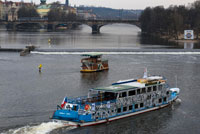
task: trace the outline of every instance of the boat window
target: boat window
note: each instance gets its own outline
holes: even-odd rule
[[[159,85],[158,88],[160,90],[162,90],[162,85]]]
[[[122,97],[126,97],[127,95],[126,91],[125,93],[124,91],[122,94]]]
[[[167,98],[165,96],[163,100],[165,103],[167,100]]]
[[[135,109],[138,109],[138,104],[135,104]]]
[[[117,94],[115,93],[109,92],[105,92],[105,94],[104,95],[106,100],[111,100],[116,99]]]
[[[129,96],[135,95],[135,90],[131,90],[133,91],[129,91]]]
[[[77,111],[78,107],[74,105],[72,109],[72,110]]]
[[[146,93],[146,88],[142,88],[142,93]]]
[[[123,107],[123,112],[127,111],[127,107]]]
[[[162,101],[161,97],[159,100],[159,103],[163,102]]]
[[[118,108],[117,111],[119,114],[121,112],[121,108]]]
[[[140,104],[141,109],[144,105],[143,103],[140,103]]]
[[[151,94],[149,95],[147,95],[147,100],[151,99]]]
[[[140,89],[137,89],[137,94],[140,94]]]
[[[147,92],[151,92],[151,87],[148,87]]]
[[[131,104],[129,107],[129,110],[133,110],[131,109],[133,108]]]
[[[153,91],[156,91],[157,90],[157,86],[153,86]]]

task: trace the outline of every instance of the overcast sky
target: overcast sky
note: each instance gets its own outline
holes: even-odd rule
[[[187,3],[192,3],[197,0],[69,0],[70,5],[74,6],[74,5],[78,6],[80,5],[91,6],[95,6],[108,7],[118,9],[144,9],[149,6],[152,7],[163,5],[166,8],[170,6],[171,5],[183,5],[187,6],[189,4]],[[55,2],[56,1],[60,1],[62,3],[66,2],[64,1],[66,0],[47,0],[47,3]],[[40,3],[40,0],[32,0],[34,2],[38,4]],[[23,0],[26,2],[30,2],[31,0]],[[16,1],[18,0],[14,0],[12,1]]]

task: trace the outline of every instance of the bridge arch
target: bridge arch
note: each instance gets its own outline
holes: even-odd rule
[[[91,27],[92,29],[92,33],[95,34],[99,34],[100,32],[100,28],[104,26],[109,24],[120,23],[129,24],[134,25],[140,28],[140,24],[139,21],[135,20],[91,20],[91,21],[89,20],[87,21],[86,21],[82,24],[85,24]]]

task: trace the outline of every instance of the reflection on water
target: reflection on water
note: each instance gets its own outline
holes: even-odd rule
[[[101,72],[86,73],[81,73],[81,83],[83,83],[83,85],[87,84],[92,85],[96,85],[98,83],[102,83],[100,82],[104,79],[108,79],[107,78],[109,72],[108,71],[110,70],[105,70]]]
[[[192,42],[184,42],[184,49],[193,49],[194,47],[194,43]]]
[[[170,41],[166,40],[168,39],[163,39],[156,36],[152,36],[144,34],[140,34],[139,37],[140,35],[140,43],[143,44],[143,47],[147,47],[154,48],[158,47],[159,44],[159,47],[164,48],[162,47],[167,48],[183,48],[182,46],[178,45],[178,43]]]
[[[110,25],[106,25],[100,28],[100,33],[95,35],[91,33],[92,31],[90,27],[86,25],[81,25],[78,29],[65,31],[66,32],[11,32],[0,30],[0,43],[2,47],[22,47],[26,46],[30,44],[37,46],[41,48],[67,48],[100,49],[125,49],[152,48],[184,48],[184,45],[180,43],[170,42],[166,40],[160,38],[149,36],[142,34],[140,29],[134,25],[124,24],[114,24]],[[194,48],[199,48],[195,43]]]

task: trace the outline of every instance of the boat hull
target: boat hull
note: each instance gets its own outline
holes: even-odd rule
[[[105,69],[92,70],[86,69],[80,70],[80,72],[85,73],[100,72],[106,70],[110,69],[108,68],[103,68]]]
[[[143,110],[138,111],[131,113],[126,114],[114,117],[106,119],[100,120],[89,122],[84,122],[82,123],[69,121],[54,119],[53,120],[53,121],[58,122],[62,122],[64,125],[69,126],[83,127],[88,126],[99,125],[97,124],[107,123],[112,121],[121,119],[136,115],[148,112],[157,110],[168,106],[172,104],[178,97],[177,95],[174,99],[166,104],[165,104],[158,106],[150,108]]]

